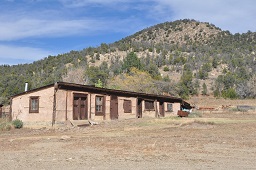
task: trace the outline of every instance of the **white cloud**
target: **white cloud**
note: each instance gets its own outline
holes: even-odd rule
[[[256,31],[256,22],[255,18],[256,14],[256,10],[254,8],[256,5],[256,1],[252,0],[242,0],[244,1],[236,0],[224,0],[226,1],[220,0],[209,1],[201,0],[189,0],[191,1],[183,0],[154,0],[158,4],[155,8],[153,14],[156,16],[164,18],[172,18],[173,20],[189,18],[189,19],[193,19],[214,24],[224,30],[228,30],[233,33],[240,32],[247,32],[247,30]],[[167,13],[172,11],[172,14]]]
[[[213,0],[209,1],[201,0],[136,0],[94,0],[58,0],[63,4],[68,7],[76,8],[86,6],[90,7],[95,5],[108,6],[117,10],[126,9],[124,10],[135,9],[141,12],[142,17],[137,19],[143,21],[144,17],[150,18],[155,20],[159,22],[172,21],[182,19],[193,19],[204,22],[209,22],[219,27],[223,30],[228,30],[234,33],[239,32],[241,33],[246,32],[249,30],[256,31],[256,19],[255,21],[256,12],[255,8],[256,4],[256,0],[242,0],[244,1],[236,0]],[[145,8],[140,4],[144,3]]]
[[[9,62],[12,61],[16,61],[14,60],[20,61],[24,60],[29,61],[29,62],[38,60],[48,56],[48,55],[52,53],[52,52],[37,48],[26,47],[12,46],[4,45],[0,45],[0,64],[13,64]],[[10,61],[8,62],[10,63],[2,62],[6,60]]]
[[[2,20],[0,19],[1,24],[6,26],[0,28],[0,40],[3,41],[14,40],[31,37],[54,37],[67,36],[81,34],[89,34],[94,31],[101,30],[103,29],[102,25],[104,25],[104,22],[97,20],[88,19],[66,20],[45,20],[34,18],[22,18],[14,21]]]
[[[30,62],[47,56],[52,53],[44,49],[29,47],[22,47],[3,45],[8,42],[10,44],[16,41],[33,38],[49,38],[54,39],[54,37],[83,36],[97,34],[97,36],[107,33],[120,32],[125,33],[129,35],[146,27],[155,24],[167,21],[173,21],[179,19],[193,19],[214,24],[224,30],[228,30],[234,33],[238,32],[243,33],[249,30],[256,31],[256,22],[255,18],[256,14],[255,5],[256,7],[256,1],[252,0],[212,0],[210,1],[200,0],[114,0],[58,0],[63,6],[59,4],[54,6],[50,5],[39,9],[24,6],[15,6],[18,8],[1,9],[0,22],[0,59],[7,58],[20,60],[27,58]],[[95,15],[91,10],[96,6],[102,12],[95,11]],[[39,2],[43,3],[48,4],[44,1]],[[112,10],[111,14],[107,13]]]
[[[111,5],[123,3],[129,3],[135,1],[133,0],[59,0],[59,2],[61,2],[64,6],[71,7],[82,7],[90,5]]]

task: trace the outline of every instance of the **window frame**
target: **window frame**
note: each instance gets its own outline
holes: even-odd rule
[[[155,111],[155,101],[149,100],[145,100],[144,102],[145,110],[148,111]]]
[[[39,113],[39,96],[30,96],[29,99],[29,113]],[[33,107],[33,100],[36,100],[37,102],[36,109],[31,108]]]
[[[98,116],[104,116],[105,112],[105,96],[96,95],[95,98],[95,115]],[[97,98],[101,98],[102,103],[100,104],[102,105],[97,105]],[[97,110],[97,106],[101,106],[101,111],[99,111]]]
[[[132,104],[131,100],[127,100],[125,99],[123,103],[124,114],[125,113],[132,113]]]
[[[167,103],[167,112],[173,112],[173,103]],[[169,106],[169,105],[171,105],[171,110]]]

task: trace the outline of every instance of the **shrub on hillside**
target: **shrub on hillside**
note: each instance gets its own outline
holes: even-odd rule
[[[237,92],[232,88],[229,88],[229,89],[222,91],[222,97],[231,99],[235,99],[239,96],[235,93]]]
[[[169,72],[169,67],[165,66],[163,69],[163,71],[167,72],[168,70]]]

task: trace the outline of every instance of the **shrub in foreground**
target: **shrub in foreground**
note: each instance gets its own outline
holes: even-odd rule
[[[13,121],[12,122],[13,126],[18,129],[22,128],[23,126],[23,122],[21,120],[17,119]]]

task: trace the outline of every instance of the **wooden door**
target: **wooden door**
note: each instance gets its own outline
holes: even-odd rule
[[[87,109],[88,111],[87,104],[87,95],[83,94],[74,94],[73,107],[73,120],[88,120],[88,114]]]
[[[113,121],[113,119],[118,119],[118,100],[117,96],[113,95],[111,96],[110,107],[110,117]]]
[[[159,112],[161,117],[164,117],[165,115],[164,106],[164,102],[159,102]]]
[[[142,99],[139,99],[138,97],[137,102],[137,118],[142,118]]]

